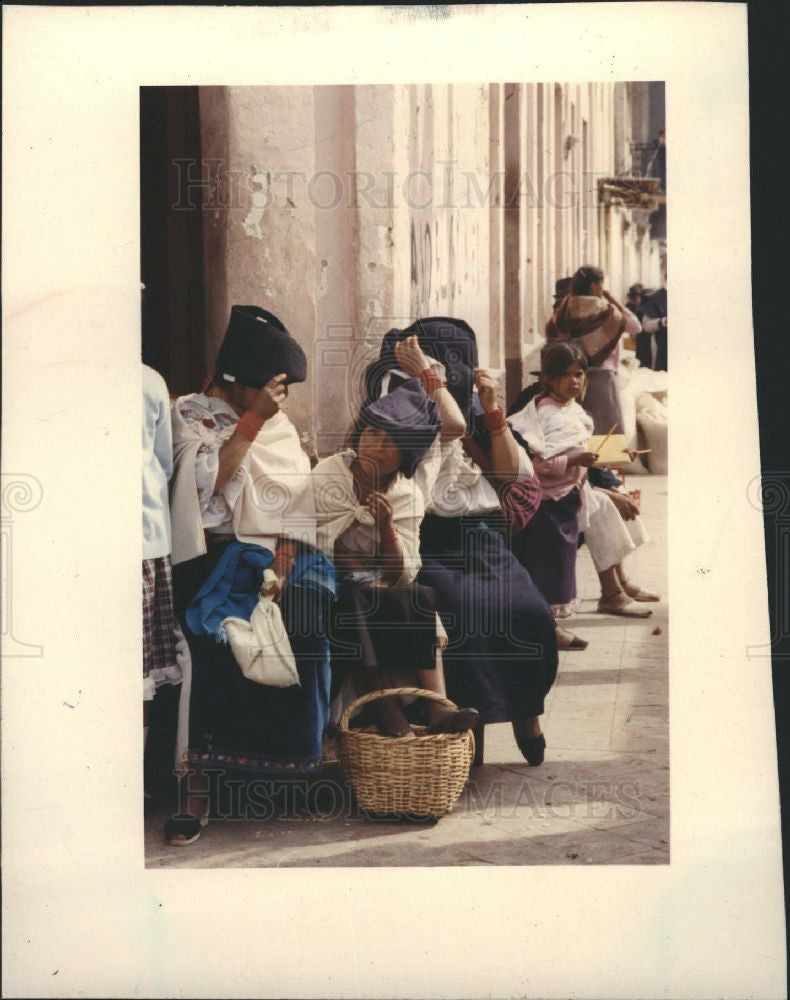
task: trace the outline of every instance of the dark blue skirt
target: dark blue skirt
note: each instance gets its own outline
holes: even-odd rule
[[[556,678],[558,658],[552,612],[528,574],[509,549],[498,517],[493,523],[484,517],[444,518],[428,515],[423,522],[421,532],[422,569],[418,580],[433,589],[436,606],[449,637],[443,656],[448,697],[462,707],[477,707],[484,723],[512,721],[544,713],[544,699]]]
[[[228,645],[217,642],[212,636],[196,635],[187,629],[184,610],[211,572],[225,546],[213,544],[206,555],[174,567],[176,607],[190,650],[192,661],[192,681],[190,707],[189,763],[194,766],[214,767],[251,774],[281,775],[315,771],[321,765],[323,736],[328,723],[330,691],[329,645],[326,635],[331,599],[314,590],[286,586],[279,604],[293,652],[301,684],[286,688],[268,687],[245,679]]]
[[[536,514],[522,532],[514,538],[513,549],[519,560],[550,605],[566,605],[576,598],[576,566],[579,535],[578,518],[580,492],[574,489],[559,500],[546,499],[542,501]]]

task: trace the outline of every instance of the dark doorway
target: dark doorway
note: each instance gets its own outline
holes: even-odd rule
[[[141,279],[145,286],[143,296],[142,361],[161,372],[172,395],[198,390],[205,374],[204,349],[204,287],[201,188],[196,189],[190,205],[179,189],[185,177],[202,175],[198,91],[197,87],[141,87],[140,95]]]

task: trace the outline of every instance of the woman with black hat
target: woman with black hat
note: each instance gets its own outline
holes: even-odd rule
[[[363,407],[349,439],[349,448],[318,463],[313,471],[319,547],[333,561],[338,573],[338,600],[333,610],[330,634],[333,679],[338,687],[337,715],[348,701],[363,691],[400,686],[418,686],[444,695],[441,648],[447,638],[436,612],[432,591],[415,583],[420,566],[419,529],[425,508],[422,495],[413,478],[418,464],[440,432],[439,409],[416,378],[410,378],[390,394]],[[428,732],[459,732],[472,727],[480,718],[475,710],[451,711],[436,702],[428,702]],[[373,714],[381,734],[397,737],[414,737],[397,700],[389,698],[372,702]]]
[[[383,340],[380,358],[368,371],[367,384],[371,399],[392,391],[414,372],[401,372],[395,346],[415,335],[436,379],[441,379],[455,404],[455,416],[468,431],[463,439],[437,440],[419,464],[415,476],[425,497],[426,513],[421,529],[421,569],[418,581],[430,587],[449,637],[444,659],[448,695],[455,703],[475,706],[483,724],[510,721],[521,753],[533,765],[543,762],[545,745],[539,719],[544,710],[544,701],[557,673],[557,650],[551,609],[508,547],[516,516],[522,525],[539,501],[539,488],[530,502],[527,489],[517,502],[517,512],[501,501],[504,491],[534,483],[533,469],[525,447],[513,435],[497,402],[493,378],[479,369],[475,333],[465,321],[443,316],[418,320],[406,330],[391,330]]]
[[[274,315],[255,306],[234,306],[212,377],[201,392],[179,398],[173,407],[174,474],[171,495],[175,605],[190,649],[192,663],[191,696],[189,700],[189,746],[184,763],[199,768],[212,767],[252,775],[306,774],[319,768],[329,709],[329,658],[324,619],[335,588],[331,568],[315,551],[315,512],[309,463],[296,431],[282,409],[290,384],[306,380],[306,359],[303,350]],[[300,681],[285,688],[247,680],[234,658],[221,624],[227,617],[249,618],[264,578],[267,594],[279,604]],[[205,801],[192,793],[184,813],[169,820],[165,833],[172,845],[194,842],[205,822]]]

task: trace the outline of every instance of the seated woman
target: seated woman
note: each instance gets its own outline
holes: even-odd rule
[[[414,686],[445,694],[440,645],[445,633],[438,622],[431,590],[414,582],[420,567],[419,528],[423,513],[423,499],[412,478],[419,461],[440,430],[437,407],[416,379],[409,379],[392,394],[363,408],[349,440],[350,449],[320,461],[313,470],[319,548],[333,560],[338,573],[339,591],[330,629],[332,676],[350,697],[364,691],[402,686]],[[397,699],[384,698],[370,704],[380,733],[395,737],[414,736]],[[428,702],[428,732],[462,732],[479,721],[475,710],[452,711],[434,702]]]
[[[421,461],[415,475],[425,497],[426,513],[421,530],[422,567],[418,580],[431,588],[449,640],[444,655],[448,696],[457,703],[475,706],[483,723],[511,722],[520,751],[533,766],[542,763],[546,746],[539,719],[544,710],[544,700],[557,674],[557,651],[551,611],[527,573],[509,550],[510,516],[500,503],[500,487],[531,481],[534,472],[526,451],[514,438],[497,403],[493,379],[478,369],[475,333],[463,320],[436,317],[416,321],[409,329],[390,331],[384,339],[379,360],[368,371],[368,396],[382,397],[421,369],[429,367],[449,401],[441,417],[466,429],[464,441],[450,434],[434,443]],[[397,347],[416,336],[420,355],[406,362]],[[475,414],[474,384],[476,380],[480,415]],[[487,462],[485,470],[472,454]]]
[[[316,560],[326,563],[315,551],[315,513],[308,455],[303,452],[296,430],[282,410],[290,383],[305,381],[305,354],[276,317],[254,306],[234,306],[212,378],[202,392],[178,398],[173,407],[174,474],[171,504],[175,607],[183,626],[192,661],[188,764],[199,769],[209,766],[251,775],[281,775],[315,771],[319,767],[329,708],[329,653],[325,621],[334,586],[324,566],[324,577],[315,581]],[[233,586],[243,589],[239,599],[247,602],[246,618],[255,603],[265,566],[273,571],[272,591],[280,607],[299,675],[299,685],[273,687],[247,680],[222,637],[221,620],[236,610],[216,610]],[[185,812],[169,821],[165,833],[172,845],[191,844],[204,824],[206,783],[193,777]]]

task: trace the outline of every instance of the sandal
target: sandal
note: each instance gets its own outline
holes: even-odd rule
[[[644,591],[640,587],[628,585],[624,590],[628,597],[637,602],[657,602],[661,599],[659,595],[651,592]]]
[[[616,594],[599,600],[597,609],[598,613],[607,614],[618,616],[643,619],[652,615],[652,610],[648,609],[637,609],[632,607],[632,600],[623,592],[621,591]]]
[[[437,721],[426,728],[423,735],[463,733],[475,727],[479,722],[480,716],[478,711],[472,708],[449,711]]]
[[[164,834],[166,839],[171,846],[187,846],[195,842],[200,836],[201,830],[208,825],[208,816],[205,812],[200,818],[187,814],[177,814],[168,819],[164,828]]]

